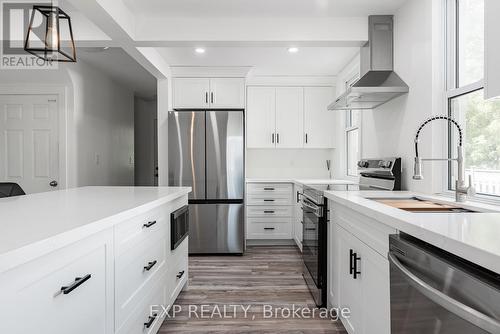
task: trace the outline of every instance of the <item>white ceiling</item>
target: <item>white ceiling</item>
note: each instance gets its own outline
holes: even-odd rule
[[[364,16],[376,14],[392,14],[407,0],[122,0],[135,13],[145,15],[173,17],[296,17],[341,17]]]
[[[131,57],[121,48],[110,48],[106,50],[102,48],[77,48],[77,58],[91,65],[109,76],[115,81],[121,85],[126,87],[134,91],[135,95],[144,98],[150,98],[156,95],[156,78],[153,76]]]
[[[299,76],[336,75],[355,55],[360,49],[353,47],[301,47],[297,53],[290,54],[285,47],[207,47],[205,54],[198,54],[194,52],[195,47],[171,47],[157,49],[170,66],[254,66],[249,74],[258,76],[275,75]]]

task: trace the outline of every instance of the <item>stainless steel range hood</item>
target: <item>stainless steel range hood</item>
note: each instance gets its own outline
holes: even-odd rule
[[[369,16],[369,41],[361,48],[360,55],[361,64],[360,67],[360,79],[349,88],[335,101],[328,106],[329,110],[372,109],[377,107],[397,97],[409,92],[409,87],[394,71],[394,54],[393,15],[376,15],[374,16]]]

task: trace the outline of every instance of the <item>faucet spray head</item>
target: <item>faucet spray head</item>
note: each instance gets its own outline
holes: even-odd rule
[[[414,172],[413,179],[416,180],[423,180],[424,178],[422,174],[422,162],[420,158],[421,157],[415,157],[414,166]]]

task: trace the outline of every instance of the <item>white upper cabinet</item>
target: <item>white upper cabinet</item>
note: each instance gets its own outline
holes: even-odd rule
[[[209,103],[210,80],[209,78],[174,78],[173,83],[173,104],[175,109],[186,109],[193,108],[191,109],[209,108]]]
[[[500,13],[500,1],[496,0],[485,0],[485,99],[496,98],[500,98],[500,33],[499,35],[500,27],[500,21],[498,18],[498,13]]]
[[[248,87],[247,106],[247,148],[275,148],[276,112],[275,114],[276,102],[275,88],[270,87]]]
[[[245,80],[242,78],[214,78],[210,80],[210,107],[212,108],[229,109],[227,108],[243,109],[245,104]]]
[[[243,78],[174,78],[173,83],[173,105],[174,109],[205,109],[209,108],[216,109],[244,109],[244,96],[245,82]]]
[[[330,87],[306,87],[304,90],[304,147],[309,148],[334,148],[335,146],[334,126],[335,122],[335,112],[329,111],[328,112],[327,107],[333,100],[333,89]]]
[[[281,87],[276,89],[276,147],[283,148],[303,148],[303,143],[301,133],[303,133],[303,116],[304,118],[303,88],[299,87]]]
[[[247,95],[247,148],[334,148],[335,113],[326,109],[333,97],[333,87],[249,87]]]

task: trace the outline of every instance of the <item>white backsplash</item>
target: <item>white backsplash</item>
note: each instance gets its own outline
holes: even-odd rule
[[[246,157],[246,178],[328,178],[329,174],[326,165],[326,159],[333,160],[334,150],[330,149],[248,149]],[[332,176],[334,171],[332,169]]]

